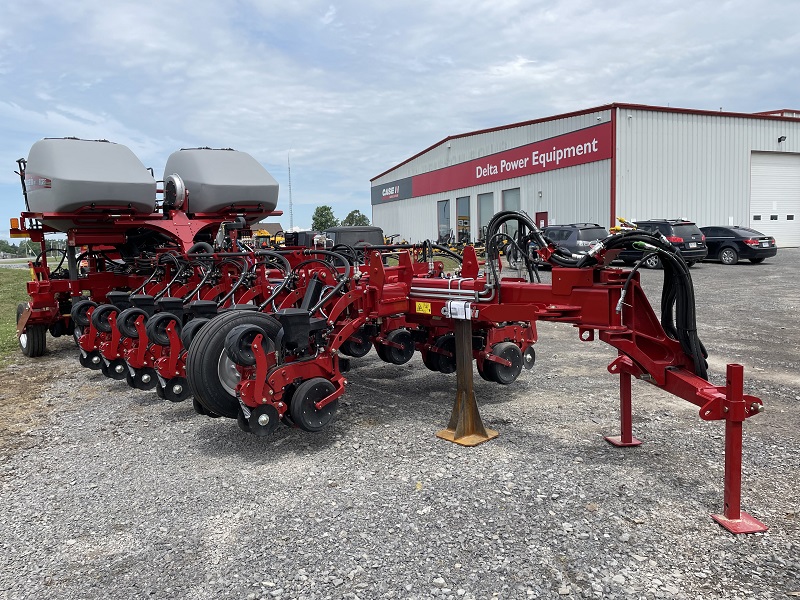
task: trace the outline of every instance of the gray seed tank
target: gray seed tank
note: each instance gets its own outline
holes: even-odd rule
[[[152,175],[130,149],[123,145],[105,141],[82,140],[74,138],[48,138],[36,142],[30,150],[25,169],[25,187],[30,211],[45,213],[66,213],[85,212],[87,217],[101,208],[105,214],[122,209],[128,214],[150,214],[154,212],[156,183]],[[49,219],[45,218],[44,223],[64,232],[73,225],[73,220]]]
[[[251,217],[259,219],[272,213],[277,206],[279,186],[277,182],[263,166],[250,155],[244,152],[226,149],[195,148],[176,151],[169,156],[164,170],[164,180],[175,174],[179,176],[189,193],[188,203],[183,206],[183,210],[188,213],[217,213],[221,211],[235,211],[240,210],[247,213],[248,221]]]

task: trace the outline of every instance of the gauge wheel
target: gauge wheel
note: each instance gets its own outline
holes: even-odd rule
[[[119,314],[119,308],[113,305],[108,304],[104,304],[95,308],[91,317],[91,322],[97,331],[104,333],[111,333],[112,327],[109,319],[112,314]]]
[[[315,403],[330,395],[335,389],[334,385],[326,379],[319,377],[302,382],[293,393],[290,408],[292,420],[299,428],[311,432],[319,432],[331,422],[338,406],[338,400],[333,401],[320,409],[316,408]]]
[[[191,394],[186,378],[180,377],[174,377],[167,381],[165,386],[163,388],[164,397],[165,399],[175,403],[185,401]]]
[[[413,356],[415,350],[415,346],[413,338],[410,332],[404,329],[397,329],[390,332],[386,337],[387,341],[400,345],[400,348],[394,346],[379,344],[376,348],[378,355],[385,361],[397,365],[401,365],[407,363]]]
[[[435,345],[438,349],[444,351],[441,353],[436,352],[438,371],[444,374],[454,373],[457,369],[456,354],[456,343],[454,334],[447,334],[440,337],[436,340]]]
[[[168,334],[167,329],[170,323],[175,323],[174,327],[179,338],[182,328],[180,320],[172,313],[165,312],[155,314],[147,320],[146,330],[148,338],[151,342],[161,346],[170,346],[170,338]]]
[[[211,320],[209,318],[201,317],[195,317],[183,326],[181,332],[180,337],[182,344],[185,349],[188,349],[192,341],[201,328]]]
[[[720,252],[719,257],[722,264],[729,265],[735,265],[738,261],[739,258],[738,253],[734,248],[728,247],[724,247]]]
[[[71,309],[71,317],[74,323],[82,329],[84,329],[88,327],[90,323],[87,313],[90,308],[97,308],[97,303],[87,299],[76,302]]]
[[[492,354],[501,358],[508,360],[511,364],[507,366],[494,361],[488,360],[484,360],[484,369],[487,376],[491,380],[503,385],[507,385],[513,383],[519,375],[523,366],[523,353],[517,345],[511,342],[503,342],[496,345],[492,350]]]
[[[41,356],[44,354],[46,347],[46,341],[47,325],[26,325],[18,339],[21,350],[26,357],[33,358]],[[27,308],[27,303],[19,303],[17,309],[17,323],[19,323],[20,318]]]
[[[643,263],[646,268],[651,269],[657,269],[661,268],[661,261],[657,254],[651,254],[645,259]]]
[[[94,370],[102,370],[104,364],[105,364],[98,350],[94,350],[89,352],[84,356],[82,352],[79,357],[80,364],[84,367]]]
[[[136,326],[136,320],[142,315],[147,322],[148,314],[142,309],[133,307],[124,310],[117,316],[117,327],[121,334],[127,338],[138,339],[139,335]]]
[[[136,370],[133,376],[134,386],[136,389],[145,390],[151,390],[155,388],[158,383],[158,379],[156,371],[151,367],[144,367]]]
[[[341,352],[347,355],[358,358],[362,357],[369,353],[372,344],[371,343],[369,338],[363,330],[363,327],[355,332],[346,340],[342,344],[340,348]]]
[[[423,350],[421,354],[423,362],[426,368],[434,372],[438,372],[438,358],[437,354],[433,351],[427,350]]]
[[[236,397],[236,386],[241,378],[235,364],[226,355],[225,340],[229,331],[238,325],[247,324],[255,324],[262,328],[273,341],[281,328],[280,324],[273,316],[263,313],[235,310],[216,317],[204,325],[194,337],[188,349],[186,360],[186,375],[191,391],[207,412],[230,418],[236,418],[239,410],[239,403]]]
[[[261,335],[263,339],[262,344],[264,353],[274,352],[275,348],[275,344],[267,335],[263,329],[257,325],[251,324],[243,324],[235,327],[228,332],[225,342],[225,347],[228,358],[233,362],[239,365],[250,367],[256,365],[256,355],[253,349],[253,343],[258,335]]]

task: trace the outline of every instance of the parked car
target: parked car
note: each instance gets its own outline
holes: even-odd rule
[[[776,256],[777,250],[774,238],[763,234],[751,228],[735,226],[709,226],[700,228],[706,237],[706,242],[708,249],[708,259],[721,261],[724,265],[734,265],[741,259],[747,259],[754,263],[761,263],[767,258]]]
[[[585,254],[599,241],[609,236],[608,231],[600,225],[595,223],[575,223],[563,225],[551,225],[544,227],[543,234],[557,245],[568,250],[575,255],[580,255]]]
[[[706,258],[708,251],[703,233],[694,222],[681,219],[652,219],[633,222],[638,228],[646,231],[662,233],[672,244],[690,267]],[[630,248],[622,251],[618,258],[630,266],[640,259],[646,254],[642,251]],[[653,255],[646,260],[644,266],[648,268],[661,268],[661,262],[657,255]]]

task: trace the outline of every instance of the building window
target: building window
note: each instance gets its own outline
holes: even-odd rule
[[[775,221],[779,220],[778,219],[778,215],[770,215],[770,220]]]
[[[760,221],[761,219],[761,215],[754,215],[752,220],[755,221]]]
[[[449,199],[447,200],[438,201],[437,206],[438,238],[436,243],[447,243],[451,237],[450,218]]]
[[[787,216],[787,221],[790,221],[794,220],[794,215],[792,214],[788,215]]]
[[[466,244],[470,242],[470,196],[465,197],[456,198],[456,208],[457,230],[456,234],[458,243]]]
[[[521,207],[521,199],[520,188],[515,188],[502,191],[502,210],[508,210],[519,211]],[[506,222],[506,232],[510,237],[514,238],[517,231],[517,221],[514,220]]]
[[[487,225],[495,213],[493,193],[489,191],[489,193],[480,194],[477,196],[478,202],[478,212],[480,228],[478,232],[478,240],[485,240]]]

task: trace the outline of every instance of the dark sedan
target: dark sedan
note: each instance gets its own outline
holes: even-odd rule
[[[767,258],[776,256],[777,250],[774,238],[752,229],[745,227],[732,227],[710,226],[700,228],[706,238],[706,244],[708,248],[707,260],[718,260],[727,265],[734,265],[741,259],[747,259],[754,263],[761,263]]]

